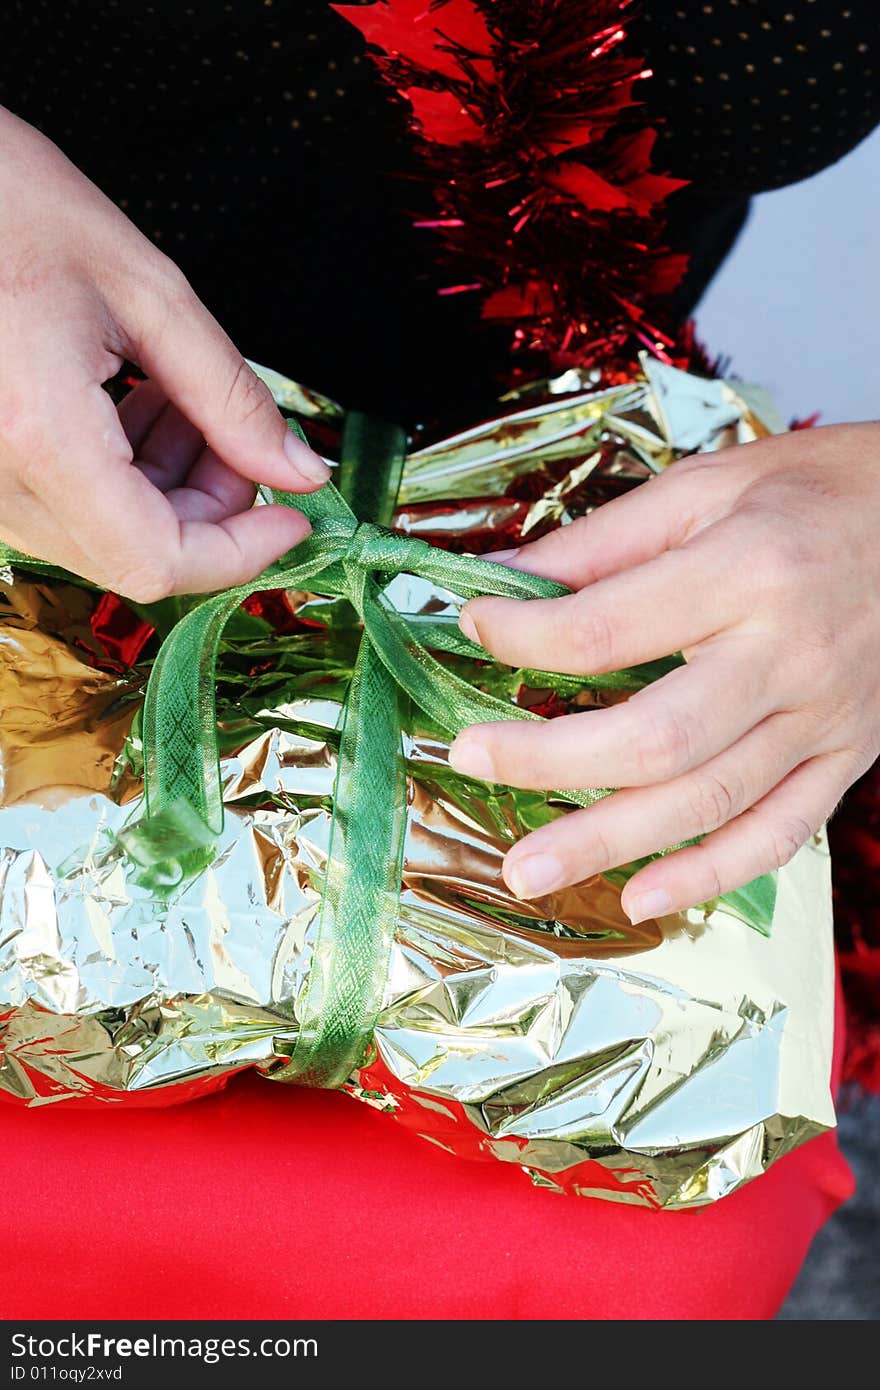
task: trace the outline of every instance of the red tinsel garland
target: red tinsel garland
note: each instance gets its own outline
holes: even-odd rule
[[[624,51],[625,25],[634,0],[378,0],[369,6],[332,6],[362,32],[384,77],[411,105],[414,131],[437,212],[419,224],[437,231],[450,280],[439,293],[480,292],[485,319],[511,324],[513,348],[541,355],[551,370],[601,365],[606,375],[631,369],[637,350],[645,344],[662,357],[674,346],[670,332],[662,326],[664,303],[684,272],[687,258],[664,247],[663,200],[684,182],[650,171],[655,133],[638,120],[635,84],[651,72]]]

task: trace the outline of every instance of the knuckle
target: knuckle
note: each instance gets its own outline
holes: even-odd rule
[[[769,846],[773,867],[781,867],[789,862],[814,833],[813,828],[805,818],[790,814],[772,827],[769,833]]]
[[[606,667],[613,667],[616,638],[614,627],[608,615],[600,610],[588,610],[578,614],[576,620],[568,630],[568,639],[572,646],[572,655],[578,666],[583,668],[584,673],[592,673]]]
[[[151,247],[149,255],[145,256],[141,268],[141,274],[145,283],[144,288],[152,294],[158,293],[169,309],[186,308],[197,297],[186,276],[172,259],[157,249]]]
[[[258,415],[264,415],[270,408],[274,416],[277,412],[269,390],[243,359],[239,359],[228,385],[225,402],[225,411],[241,425],[251,423]]]
[[[583,850],[589,850],[589,854],[583,856],[589,859],[590,875],[602,873],[620,863],[620,859],[601,827],[597,825],[587,827],[588,832],[585,838]]]
[[[627,771],[638,779],[666,781],[680,774],[692,765],[699,740],[699,731],[696,718],[680,710],[669,708],[654,715],[646,727],[642,725],[631,740]]]
[[[810,545],[798,526],[793,525],[790,512],[784,513],[786,524],[776,524],[769,530],[761,530],[755,537],[745,557],[745,570],[751,574],[753,584],[763,599],[788,597],[793,591],[802,592],[805,576],[812,569],[812,555]]]
[[[680,711],[670,710],[657,720],[652,730],[651,747],[648,752],[661,776],[670,777],[683,770],[690,762],[695,744],[694,732],[691,720]]]
[[[539,789],[548,789],[558,781],[554,767],[557,749],[553,739],[547,736],[553,732],[552,726],[529,726],[499,723],[487,726],[482,740],[498,779],[509,785]],[[528,728],[528,732],[521,740],[516,736]]]
[[[591,558],[593,529],[595,513],[590,513],[549,531],[538,543],[541,547],[540,553],[556,564],[565,560],[572,568],[572,574],[576,576],[576,582],[568,581],[573,589],[592,585],[601,575],[601,571]]]
[[[710,774],[702,774],[691,782],[688,788],[686,811],[683,821],[683,838],[694,833],[707,834],[735,818],[744,809],[745,791],[742,779],[735,776],[723,778]]]
[[[198,299],[187,278],[171,259],[152,247],[147,250],[113,280],[111,303],[127,305],[120,319],[125,324],[128,339],[135,348],[143,348],[148,340],[154,350],[159,348],[176,323],[190,314]]]
[[[710,852],[707,850],[702,853],[702,861],[700,865],[699,889],[698,896],[700,900],[707,902],[722,896],[724,888],[718,866],[712,857]]]

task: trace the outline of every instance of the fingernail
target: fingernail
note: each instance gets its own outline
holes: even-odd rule
[[[288,460],[301,475],[314,482],[323,484],[330,478],[330,470],[324,461],[289,430],[285,433],[284,444],[284,449]]]
[[[467,609],[463,609],[459,616],[459,627],[462,633],[468,638],[475,643],[480,644],[480,640],[478,631],[473,619]]]
[[[533,854],[518,860],[509,868],[506,877],[516,897],[520,899],[530,899],[546,895],[564,884],[566,876],[562,863],[554,856],[546,854]]]
[[[504,564],[509,562],[520,553],[520,547],[516,548],[501,550],[484,555],[482,558],[492,562]]]
[[[455,771],[482,781],[491,782],[495,780],[494,771],[490,755],[478,740],[461,734],[451,745],[449,753],[449,763]]]
[[[666,890],[656,889],[637,895],[628,903],[623,903],[624,910],[633,925],[637,924],[651,918],[661,917],[669,914],[672,910],[672,901]]]

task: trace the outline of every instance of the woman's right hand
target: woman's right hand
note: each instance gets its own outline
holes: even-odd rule
[[[0,538],[23,552],[56,564],[136,601],[151,602],[174,593],[221,589],[250,579],[309,533],[308,521],[288,506],[253,506],[257,482],[288,491],[312,492],[326,481],[330,470],[288,430],[265,385],[257,378],[180,272],[53,144],[18,118],[0,110]],[[126,360],[136,362],[150,378],[131,391],[118,410],[102,386]]]

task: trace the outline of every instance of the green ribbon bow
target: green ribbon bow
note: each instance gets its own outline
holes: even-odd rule
[[[321,1087],[340,1087],[364,1057],[381,1005],[398,910],[406,815],[406,785],[402,738],[407,700],[412,700],[451,738],[473,723],[541,717],[471,686],[426,648],[485,659],[488,653],[465,638],[453,621],[399,614],[381,595],[390,578],[406,571],[466,598],[489,594],[518,599],[560,597],[569,591],[559,584],[479,559],[451,554],[362,518],[370,514],[390,520],[406,446],[399,428],[353,414],[346,420],[339,491],[330,484],[310,496],[274,492],[273,500],[304,511],[312,526],[312,536],[255,580],[203,600],[178,621],[161,646],[149,680],[143,715],[146,815],[118,835],[121,844],[156,892],[166,891],[209,862],[224,822],[215,703],[215,667],[224,626],[249,595],[270,589],[304,589],[349,600],[364,630],[343,710],[327,866],[315,946],[304,1000],[299,1001],[300,1029],[289,1068],[291,1079]],[[724,901],[757,930],[769,930],[775,898],[775,878],[769,874]],[[635,689],[646,682],[631,672],[577,681]],[[588,807],[608,792],[599,789],[553,793],[570,803]],[[0,558],[46,571],[49,567],[0,548]],[[544,675],[546,683],[572,680]]]

